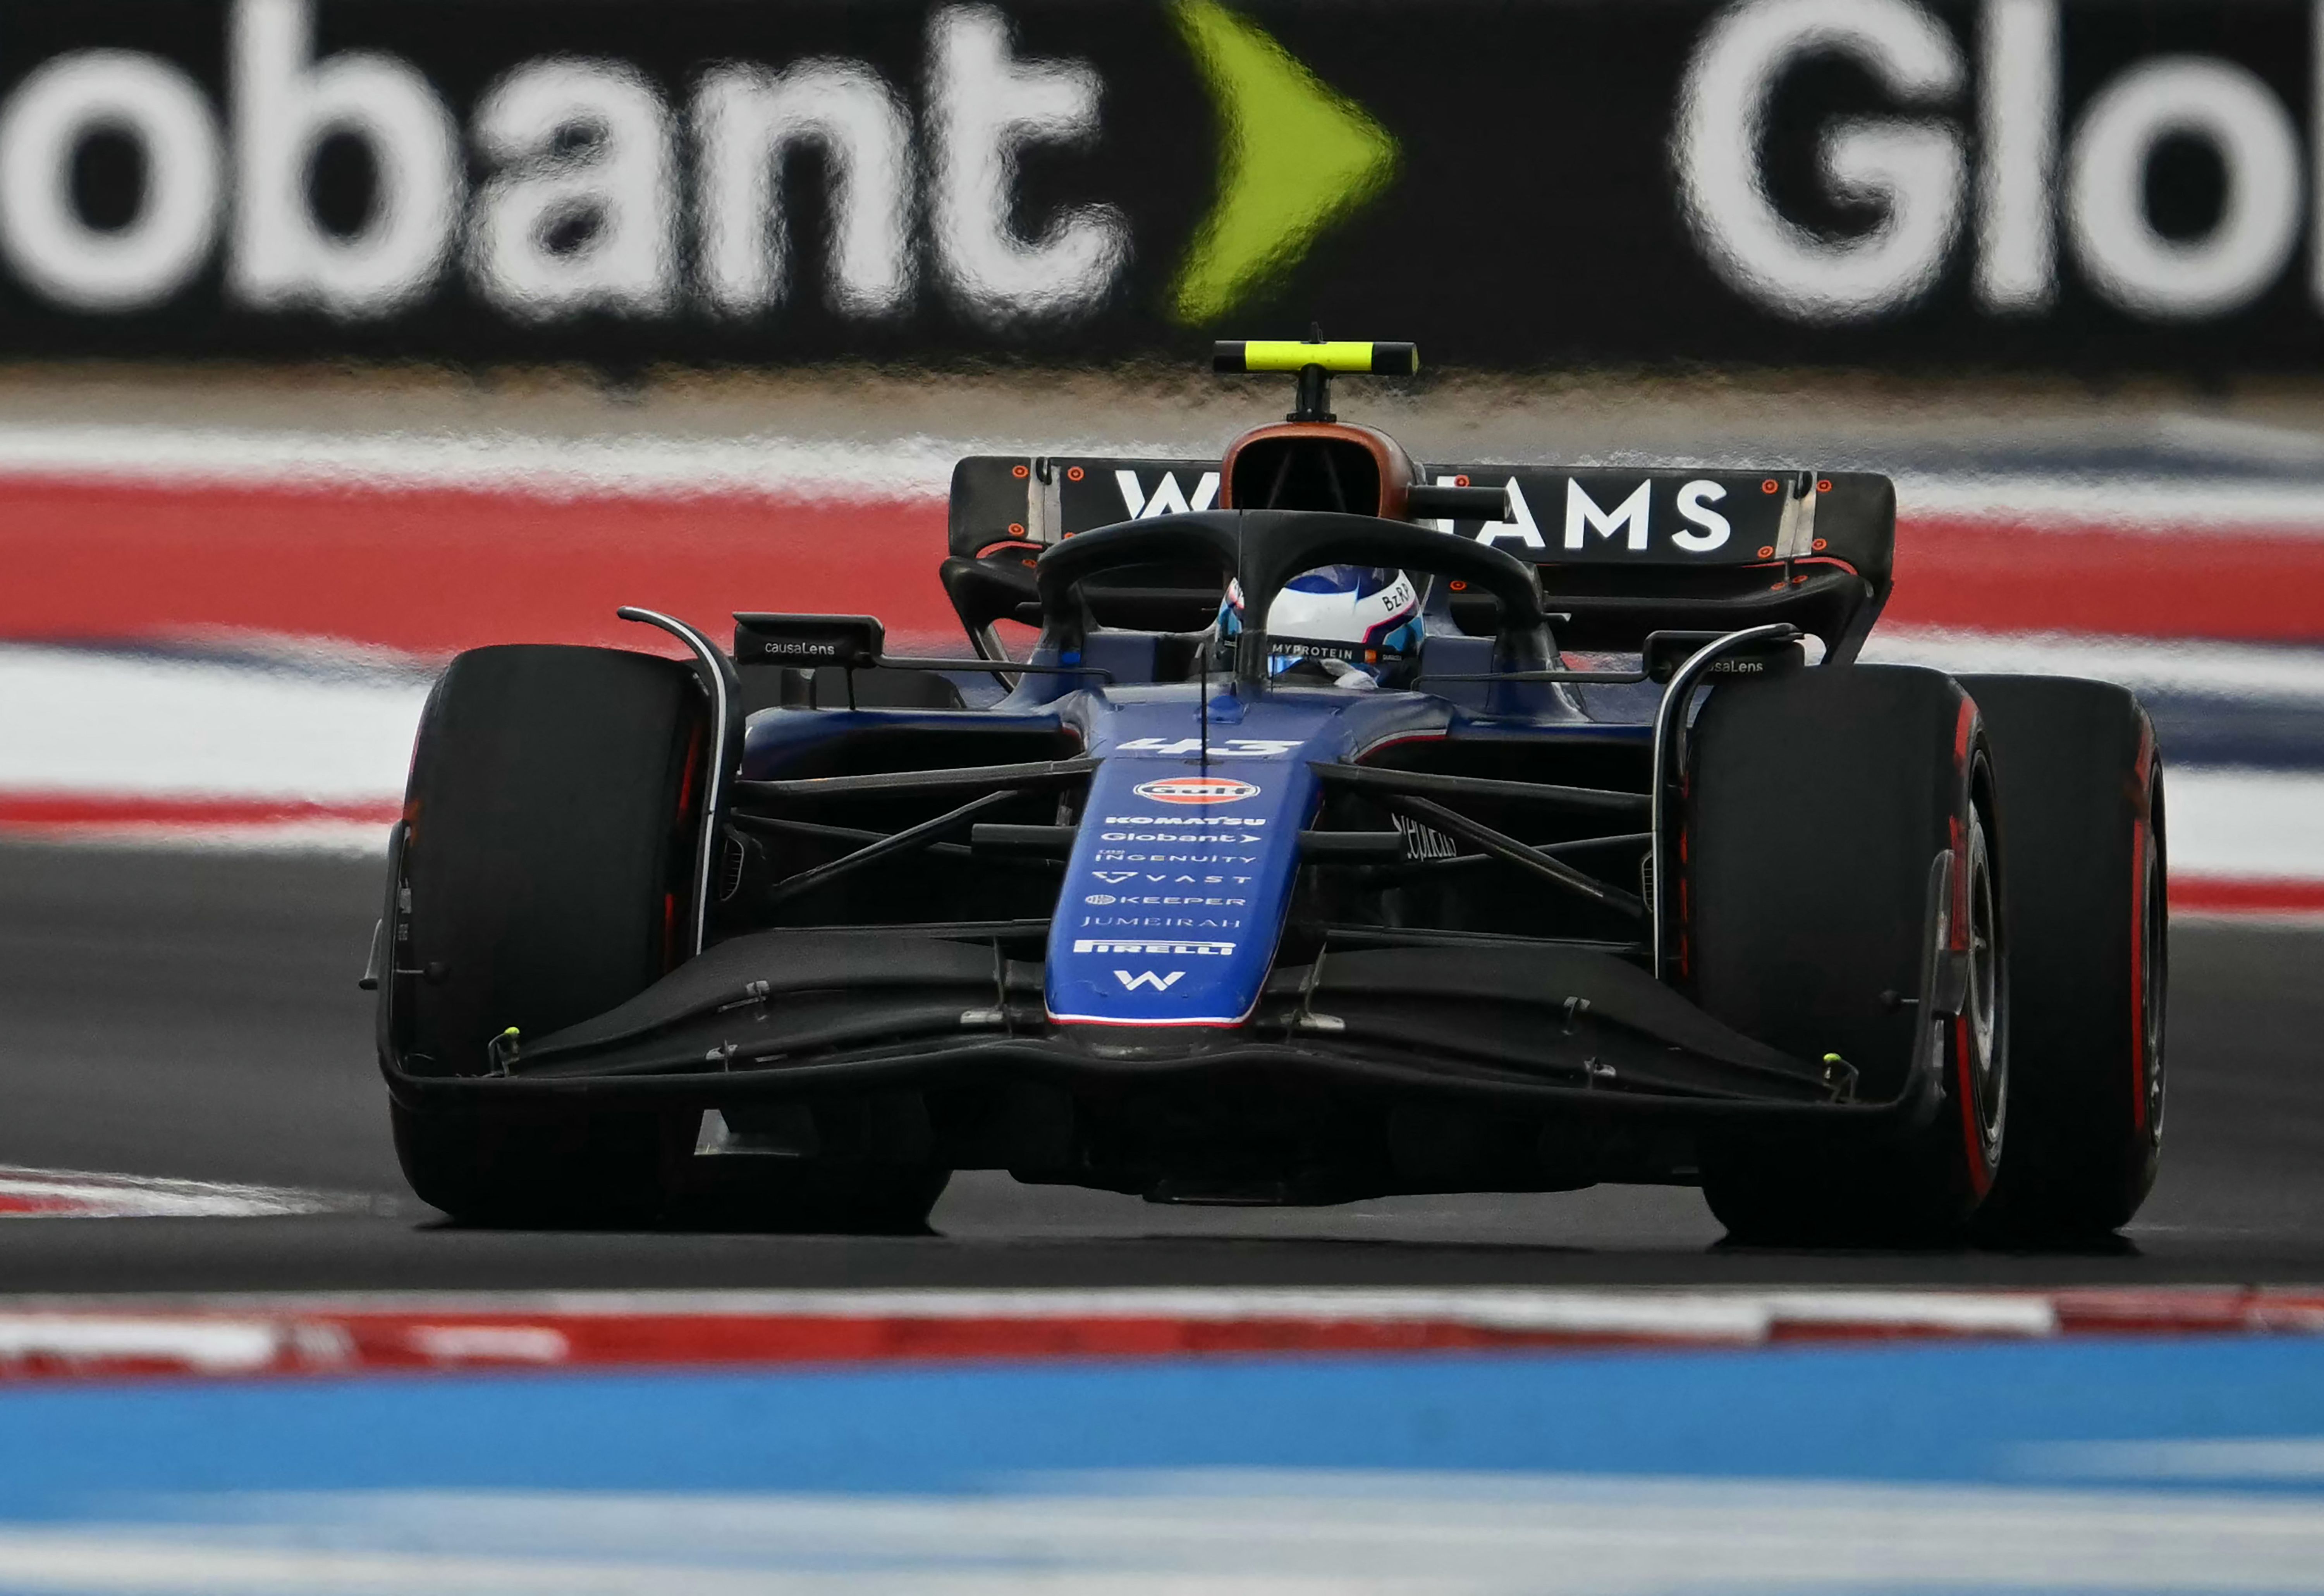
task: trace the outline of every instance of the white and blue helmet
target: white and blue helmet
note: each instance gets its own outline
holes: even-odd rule
[[[1392,569],[1334,564],[1311,570],[1294,578],[1270,603],[1267,618],[1270,677],[1304,666],[1340,686],[1372,687],[1379,684],[1417,652],[1423,633],[1418,592],[1406,573]],[[1219,613],[1218,629],[1222,640],[1234,638],[1243,630],[1244,599],[1238,584],[1230,584]]]

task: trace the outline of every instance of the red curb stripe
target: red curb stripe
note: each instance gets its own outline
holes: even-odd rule
[[[2137,1335],[2324,1334],[2324,1291],[2099,1289],[2041,1293],[1817,1294],[1805,1299],[1702,1293],[1674,1301],[1653,1294],[1548,1293],[1551,1305],[1637,1316],[1641,1328],[1536,1328],[1507,1324],[1508,1301],[1425,1316],[1277,1315],[1255,1301],[1248,1315],[1192,1316],[1136,1313],[923,1314],[365,1310],[275,1304],[262,1311],[149,1312],[97,1305],[0,1314],[0,1381],[192,1375],[257,1377],[495,1370],[667,1369],[1162,1359],[1267,1355],[1366,1355],[1492,1351],[1590,1351]],[[1683,1305],[1702,1309],[1691,1326]]]
[[[62,1196],[32,1196],[0,1193],[0,1216],[38,1216],[78,1214],[97,1212],[97,1205],[87,1200]]]
[[[1907,515],[1900,520],[1895,594],[1882,617],[1886,623],[1996,632],[2066,632],[2277,642],[2312,641],[2324,636],[2324,541],[2311,534],[2275,535],[2260,529],[2172,533],[1943,515]]]
[[[339,802],[314,802],[290,798],[180,798],[164,795],[40,794],[0,793],[0,828],[60,828],[141,826],[173,826],[228,828],[315,822],[351,822],[387,826],[401,816],[401,804],[392,799]]]
[[[13,480],[0,483],[0,635],[21,637],[165,636],[217,627],[324,636],[436,655],[493,641],[538,641],[653,646],[641,630],[613,618],[618,604],[642,604],[683,616],[719,634],[736,608],[884,613],[893,635],[957,632],[935,573],[945,543],[942,502],[798,503],[734,494],[659,500],[626,496],[562,499],[455,490],[143,487]]]
[[[650,604],[719,631],[730,610],[752,607],[883,613],[894,636],[943,639],[957,630],[934,574],[945,543],[943,502],[903,494],[844,502],[733,493],[655,498],[629,494],[564,497],[452,488],[167,485],[0,478],[0,635],[24,637],[165,636],[219,627],[336,638],[434,654],[496,641],[639,641],[611,613],[621,603]],[[2247,528],[2187,535],[1987,515],[1908,512],[1901,524],[1893,623],[1921,626],[2286,641],[2324,639],[2324,538]]]
[[[2182,877],[2174,873],[2169,880],[2169,902],[2172,913],[2244,916],[2324,915],[2324,881],[2296,879],[2222,879]]]

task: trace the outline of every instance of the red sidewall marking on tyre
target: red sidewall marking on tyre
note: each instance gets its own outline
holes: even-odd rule
[[[2144,995],[2144,938],[2146,918],[2148,852],[2151,834],[2152,766],[2154,750],[2151,733],[2143,731],[2135,776],[2144,813],[2134,817],[2130,929],[2131,1044],[2133,1128],[2142,1135],[2147,1133],[2149,1118],[2145,1076],[2149,1068]]]
[[[1961,1115],[1972,1190],[1979,1198],[1986,1195],[1992,1184],[1993,1171],[1987,1160],[1973,1086],[1969,1042],[1970,1026],[1965,1018],[1953,1021],[1956,1041],[1957,1075],[1962,1106]]]
[[[1971,886],[1964,816],[1976,799],[1969,771],[1969,756],[1978,715],[1974,700],[1965,697],[1958,712],[1952,756],[1961,789],[1961,807],[1948,821],[1950,843],[1954,855],[1954,912],[1947,940],[1952,951],[1965,954],[1970,950]],[[1994,1170],[1987,1157],[1972,1075],[1970,1053],[1971,1025],[1966,1014],[1952,1020],[1958,1094],[1967,1160],[1973,1194],[1982,1198],[1991,1187]]]

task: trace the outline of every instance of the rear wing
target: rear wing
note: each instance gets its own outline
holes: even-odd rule
[[[1884,475],[1849,472],[1700,470],[1458,465],[1425,468],[1435,484],[1503,488],[1507,510],[1500,521],[1435,521],[1440,530],[1490,544],[1539,566],[1550,608],[1565,613],[1558,636],[1566,648],[1636,650],[1647,632],[1665,627],[1725,629],[1787,619],[1822,639],[1829,654],[1851,657],[1885,602],[1893,578],[1895,513],[1893,484]],[[973,457],[955,465],[950,502],[949,552],[957,558],[1014,564],[1073,534],[1117,522],[1217,507],[1220,469],[1217,461],[1067,457]],[[1455,593],[1451,608],[1467,630],[1490,630],[1462,613],[1473,604]]]

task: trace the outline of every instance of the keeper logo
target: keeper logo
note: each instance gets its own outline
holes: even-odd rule
[[[1259,796],[1263,789],[1250,782],[1222,777],[1191,776],[1163,779],[1142,783],[1133,789],[1134,795],[1165,803],[1182,805],[1208,805],[1247,800]]]

